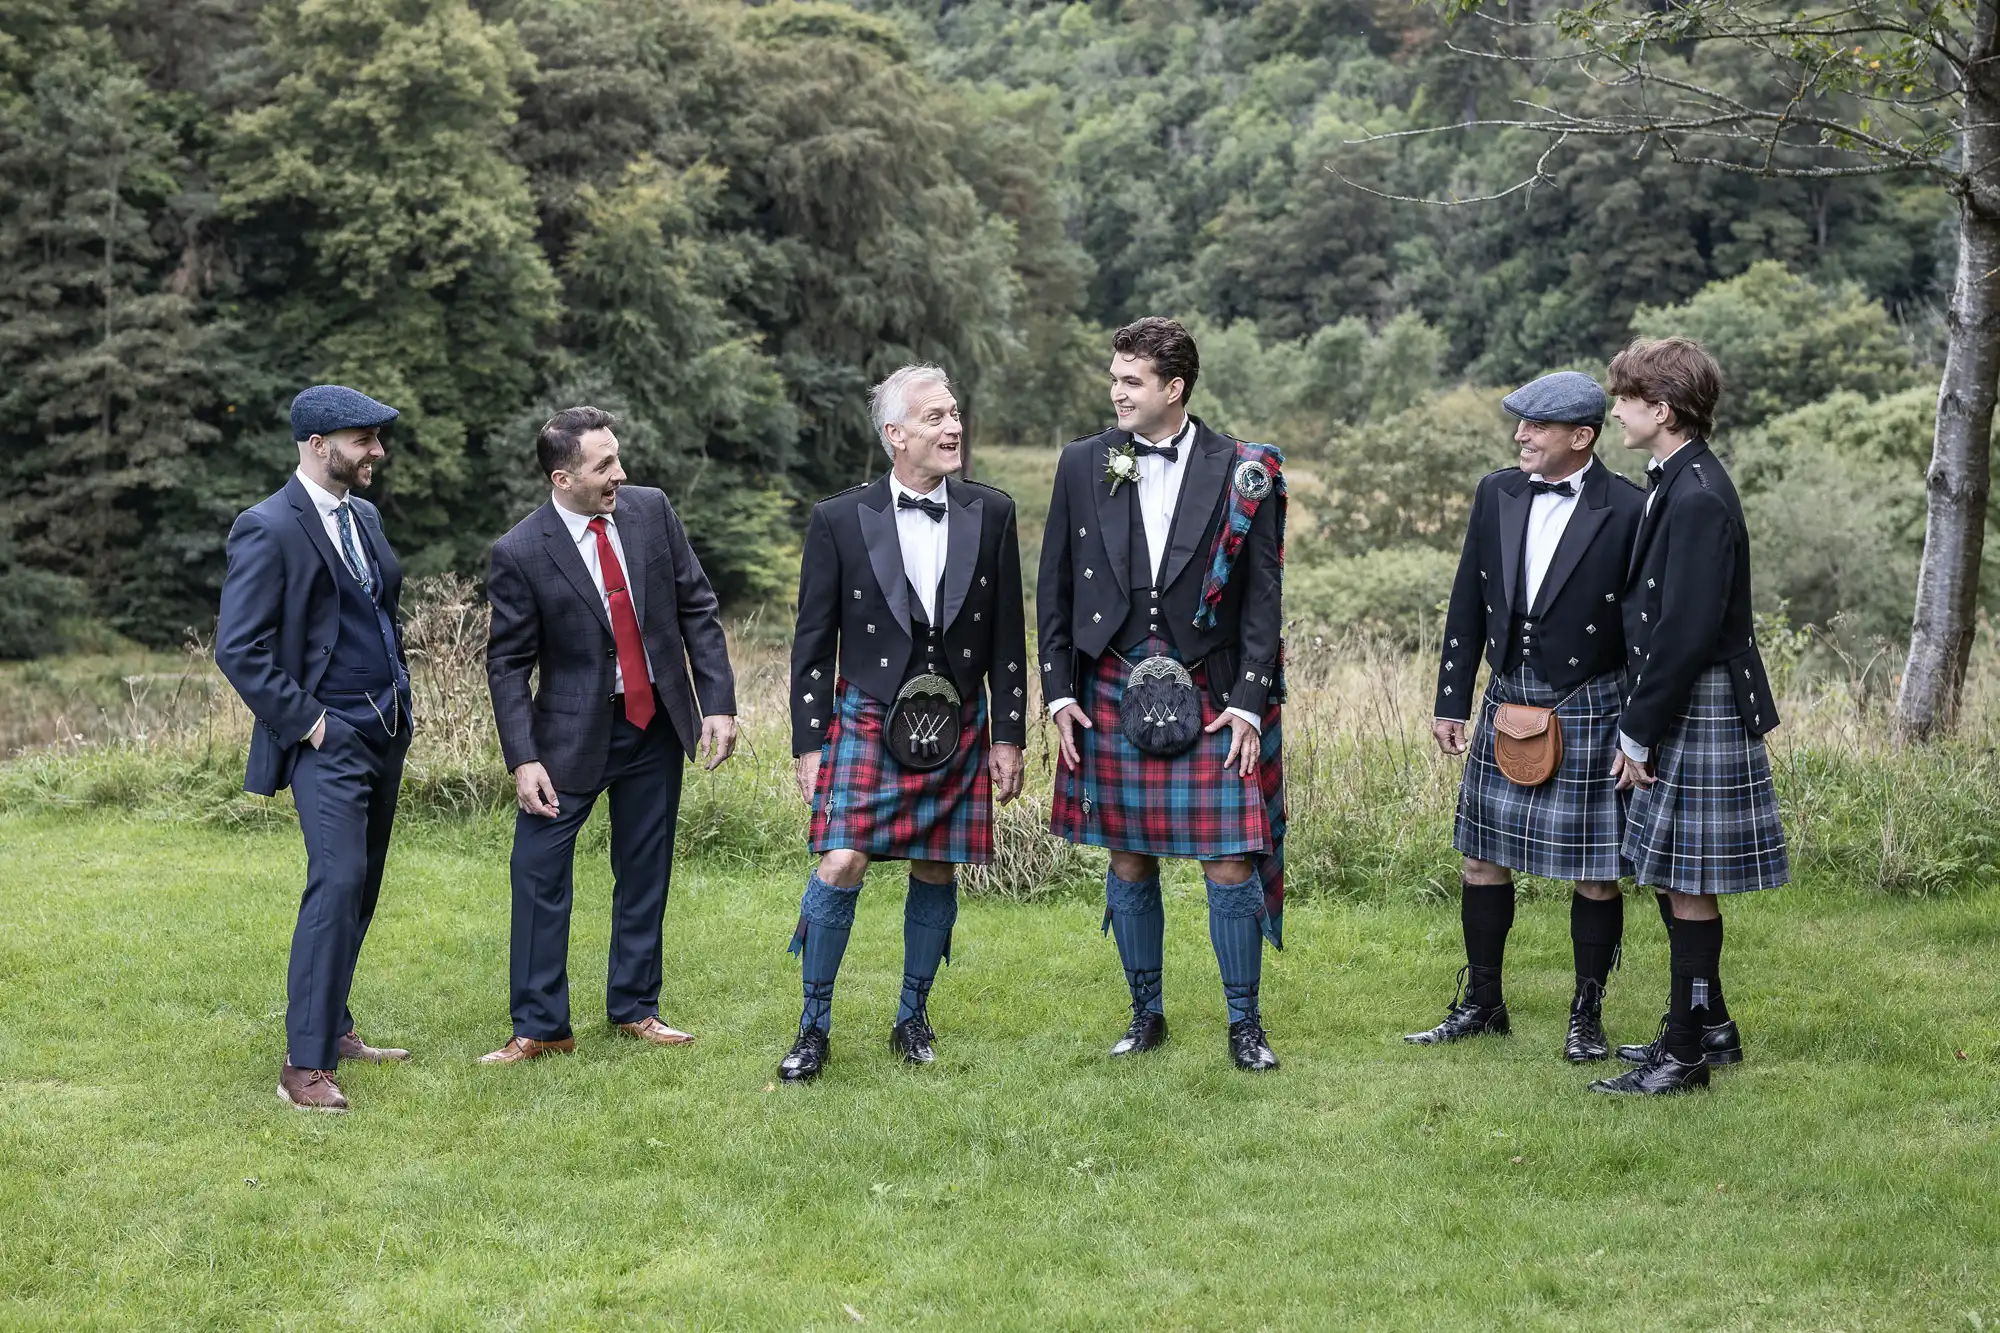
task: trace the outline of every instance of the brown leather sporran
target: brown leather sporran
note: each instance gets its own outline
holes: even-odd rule
[[[1536,787],[1548,781],[1560,768],[1563,755],[1562,726],[1554,708],[1514,704],[1501,704],[1496,707],[1493,720],[1496,765],[1510,782],[1523,787]]]

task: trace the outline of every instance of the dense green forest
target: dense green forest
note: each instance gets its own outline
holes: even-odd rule
[[[860,5],[658,0],[9,0],[0,24],[0,655],[50,652],[79,618],[157,643],[211,624],[228,522],[292,466],[284,408],[304,383],[346,381],[404,409],[375,493],[413,571],[481,570],[487,543],[541,497],[529,441],[546,414],[580,400],[618,409],[632,476],[670,489],[724,595],[739,605],[790,593],[803,504],[880,466],[863,407],[870,379],[910,357],[940,360],[959,380],[980,445],[1051,444],[1100,425],[1105,330],[1145,312],[1182,316],[1201,335],[1206,367],[1195,407],[1224,427],[1280,442],[1301,464],[1298,605],[1333,622],[1403,625],[1437,599],[1472,479],[1507,460],[1493,390],[1565,365],[1596,369],[1634,332],[1691,332],[1716,348],[1732,381],[1722,428],[1762,542],[1762,600],[1792,617],[1875,636],[1905,633],[1918,552],[1953,208],[1938,184],[1894,175],[1775,181],[1686,166],[1620,140],[1583,140],[1552,153],[1536,188],[1457,208],[1395,201],[1490,194],[1531,174],[1548,143],[1504,128],[1394,139],[1396,131],[1471,121],[1557,88],[1588,102],[1589,82],[1559,62],[1471,59],[1436,10],[1398,0],[882,0]],[[1722,54],[1703,73],[1713,82],[1757,78]]]

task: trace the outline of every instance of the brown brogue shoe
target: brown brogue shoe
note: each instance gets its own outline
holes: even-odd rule
[[[411,1051],[399,1048],[377,1048],[367,1045],[353,1029],[338,1038],[337,1057],[343,1061],[359,1061],[371,1063],[403,1062],[411,1059]]]
[[[569,1053],[575,1050],[575,1042],[573,1038],[544,1041],[519,1036],[515,1036],[503,1047],[480,1057],[479,1062],[496,1064],[517,1063],[534,1059],[551,1053]]]
[[[696,1040],[694,1036],[669,1026],[656,1016],[649,1016],[637,1022],[616,1024],[618,1030],[630,1036],[653,1044],[669,1046],[691,1044]]]
[[[277,1093],[280,1099],[299,1109],[344,1114],[349,1108],[349,1103],[334,1078],[332,1071],[295,1068],[287,1060],[281,1067]]]

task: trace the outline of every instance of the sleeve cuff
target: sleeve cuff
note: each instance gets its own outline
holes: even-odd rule
[[[299,740],[298,744],[304,745],[309,743],[313,733],[317,731],[326,718],[326,713],[324,709],[314,723]]]
[[[1235,716],[1248,722],[1261,734],[1261,719],[1246,710],[1231,706],[1224,710],[1226,714]]]
[[[1049,712],[1052,719],[1065,708],[1077,703],[1077,699],[1073,696],[1067,696],[1051,701],[1048,706]]]
[[[1621,751],[1629,758],[1640,763],[1646,763],[1650,761],[1650,747],[1640,745],[1632,740],[1621,730],[1618,734],[1618,739]]]

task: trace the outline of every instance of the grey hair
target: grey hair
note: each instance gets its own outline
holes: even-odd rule
[[[925,363],[904,366],[876,385],[870,392],[870,409],[873,426],[885,454],[893,461],[894,449],[886,434],[886,426],[891,423],[900,423],[907,413],[911,391],[918,385],[934,383],[949,389],[950,381],[945,371],[937,365]]]

